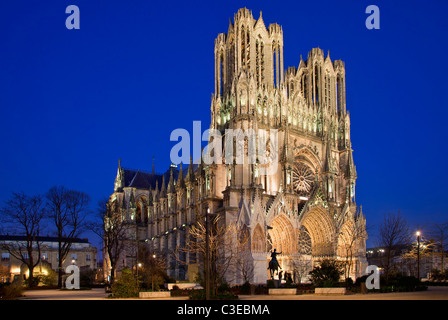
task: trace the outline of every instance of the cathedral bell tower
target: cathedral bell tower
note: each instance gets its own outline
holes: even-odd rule
[[[255,20],[250,10],[242,8],[234,16],[234,22],[230,21],[227,34],[221,32],[215,40],[215,92],[212,98],[212,127],[220,130],[234,126],[228,123],[241,115],[256,115],[257,99],[265,91],[275,89],[279,90],[283,85],[284,80],[283,57],[283,30],[281,26],[275,23],[266,28],[261,13],[259,19]]]

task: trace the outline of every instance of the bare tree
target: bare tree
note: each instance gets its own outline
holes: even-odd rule
[[[250,240],[247,232],[242,232],[241,228],[234,224],[225,225],[221,216],[217,215],[211,219],[209,230],[209,248],[210,278],[212,290],[212,294],[216,294],[216,289],[219,284],[229,280],[230,270],[232,274],[239,269],[243,277],[250,277],[250,268],[247,264],[247,260],[243,263],[240,258],[243,253],[247,251],[247,246]],[[207,253],[206,238],[207,229],[204,218],[197,220],[195,225],[191,226],[189,230],[189,235],[184,247],[177,248],[176,252],[176,256],[179,262],[186,263],[180,259],[181,253],[190,254],[197,254],[201,257],[205,267],[205,258]]]
[[[367,238],[367,233],[366,228],[365,219],[363,215],[356,215],[353,220],[347,221],[345,225],[344,231],[340,233],[342,241],[341,242],[341,248],[345,256],[344,273],[345,279],[348,279],[350,277],[353,261],[354,255],[359,254],[354,250],[359,247],[359,245],[355,245]]]
[[[402,263],[408,265],[409,269],[414,273],[416,277],[419,277],[417,263],[420,263],[430,257],[434,254],[434,249],[436,246],[432,239],[428,239],[421,236],[420,241],[415,241],[409,248],[405,253],[401,254]]]
[[[91,198],[85,193],[79,191],[66,189],[64,186],[54,186],[46,193],[48,216],[54,223],[58,240],[58,287],[62,288],[63,264],[65,259],[69,252],[73,242],[84,230],[85,226],[84,222],[88,211],[88,206]]]
[[[126,234],[126,227],[122,219],[121,210],[117,202],[109,203],[108,197],[99,201],[96,212],[97,219],[89,223],[88,228],[100,237],[103,241],[103,250],[110,264],[110,283],[114,282],[116,275],[117,268],[120,256],[125,248],[127,239]]]
[[[168,277],[166,273],[167,264],[166,260],[164,256],[151,251],[147,246],[143,245],[140,249],[141,253],[142,261],[141,265],[137,264],[136,268],[141,269],[140,273],[142,281],[146,288],[151,288],[152,291],[158,290],[164,283],[167,277]]]
[[[302,283],[302,282],[306,277],[312,269],[312,262],[311,258],[307,258],[305,255],[301,254],[300,253],[298,259],[295,259],[291,260],[291,268],[293,272],[293,278],[295,283]]]
[[[446,254],[445,251],[445,245],[448,240],[448,223],[434,223],[431,227],[428,234],[431,239],[433,239],[434,243],[438,250],[439,256],[440,254],[441,264],[441,270],[440,270],[443,275],[444,271],[444,259]]]
[[[254,262],[251,253],[251,238],[249,229],[244,226],[236,229],[231,233],[237,233],[238,237],[233,248],[235,252],[235,271],[240,274],[244,283],[250,283],[254,276]],[[235,227],[231,227],[232,229]]]
[[[36,196],[29,196],[22,192],[18,193],[13,193],[9,200],[7,200],[5,205],[1,211],[3,218],[3,223],[17,235],[24,237],[13,241],[4,241],[0,244],[3,249],[8,251],[10,255],[24,263],[28,268],[28,285],[33,287],[33,275],[34,267],[39,264],[41,256],[39,237],[43,218],[45,213],[42,197],[38,195]]]
[[[393,258],[399,254],[398,249],[402,246],[409,244],[411,241],[411,235],[409,225],[406,219],[402,216],[400,212],[395,213],[388,213],[384,215],[383,220],[379,227],[379,245],[384,251],[384,257],[383,261],[384,273],[387,283],[389,274],[393,266]]]

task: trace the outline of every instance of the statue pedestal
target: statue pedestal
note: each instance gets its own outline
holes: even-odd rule
[[[277,279],[273,279],[272,281],[273,281],[275,289],[276,288],[281,288],[281,280]]]

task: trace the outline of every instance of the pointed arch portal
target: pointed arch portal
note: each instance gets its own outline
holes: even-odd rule
[[[274,218],[270,225],[270,229],[268,231],[270,238],[272,242],[270,247],[273,249],[277,249],[278,252],[282,252],[284,255],[296,253],[297,251],[297,235],[295,231],[294,233],[294,228],[288,217],[283,214],[281,214]]]
[[[310,209],[299,218],[295,216],[292,217],[283,213],[276,216],[269,224],[266,237],[268,254],[268,260],[270,260],[270,253],[275,249],[282,254],[277,257],[282,270],[290,272],[304,259],[308,261],[325,257],[331,257],[335,255],[335,247],[334,243],[335,227],[333,219],[327,209],[318,205]]]
[[[335,226],[333,219],[325,208],[320,206],[316,206],[305,213],[301,218],[300,225],[306,228],[311,239],[311,253],[314,258],[318,257],[333,256],[335,252],[334,243]]]

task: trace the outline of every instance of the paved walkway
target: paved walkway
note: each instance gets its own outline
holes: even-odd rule
[[[102,300],[107,299],[108,294],[105,292],[104,288],[94,288],[90,290],[59,290],[55,289],[49,290],[28,290],[23,293],[24,297],[21,299],[28,300]]]
[[[448,287],[429,287],[427,291],[395,293],[382,293],[358,294],[338,296],[320,296],[312,294],[306,295],[242,295],[238,298],[243,301],[252,300],[448,300]],[[108,294],[101,288],[95,288],[91,290],[30,290],[24,292],[23,300],[108,300],[112,301],[116,299],[107,299]],[[187,300],[189,297],[173,297],[168,299],[157,299],[160,300]],[[137,300],[147,300],[145,299],[134,299]]]
[[[335,296],[324,296],[311,294],[297,295],[265,295],[243,296],[239,296],[239,300],[448,300],[448,287],[429,287],[427,291],[411,292],[385,293],[354,294]]]

